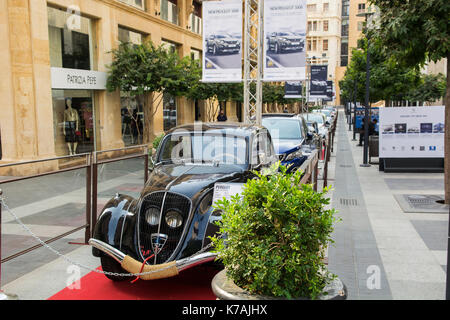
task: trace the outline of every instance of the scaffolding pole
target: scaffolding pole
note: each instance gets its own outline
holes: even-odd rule
[[[244,118],[244,122],[248,124],[255,124],[260,125],[262,118],[262,85],[263,69],[262,65],[263,61],[263,43],[264,39],[263,28],[263,0],[244,0],[245,7],[244,30]]]

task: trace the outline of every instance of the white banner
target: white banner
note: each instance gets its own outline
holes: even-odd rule
[[[287,81],[304,80],[306,77],[306,28],[307,24],[306,7],[306,0],[264,0],[264,55],[263,59],[264,63],[264,81]]]
[[[202,3],[203,7],[203,72],[202,82],[238,82],[242,81],[242,30],[243,24],[242,1],[238,0],[225,0],[223,1],[205,1]]]
[[[445,117],[444,106],[425,106],[423,107],[385,107],[379,109],[379,158],[444,158],[444,121]]]
[[[51,75],[52,89],[76,89],[99,90],[106,90],[107,74],[108,73],[88,70],[73,69],[52,67],[51,70]]]

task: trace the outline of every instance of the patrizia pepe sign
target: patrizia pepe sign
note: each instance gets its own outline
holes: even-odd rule
[[[106,90],[106,86],[107,74],[103,72],[87,70],[61,68],[51,67],[51,73],[52,89],[73,89],[96,90]]]

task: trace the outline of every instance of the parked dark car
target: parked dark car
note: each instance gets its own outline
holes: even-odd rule
[[[261,170],[269,167],[278,161],[267,129],[261,126],[237,124],[204,123],[176,127],[168,132],[161,142],[155,155],[153,169],[138,199],[126,195],[118,194],[105,205],[95,227],[93,239],[88,242],[93,246],[93,256],[100,257],[103,270],[112,274],[105,275],[112,280],[122,280],[129,277],[120,274],[127,273],[136,273],[136,269],[125,269],[125,259],[131,260],[135,266],[173,266],[176,270],[175,274],[190,267],[213,260],[217,257],[208,249],[209,237],[218,233],[218,228],[214,221],[220,219],[220,213],[213,210],[212,203],[215,184],[227,182],[244,183],[249,179],[255,177],[251,170]],[[206,250],[200,254],[191,256],[201,250]]]
[[[276,114],[272,116],[269,114],[265,114],[262,119],[262,125],[268,129],[272,137],[275,150],[282,164],[288,167],[287,172],[292,172],[298,169],[309,156],[316,147],[313,142],[313,136],[309,133],[306,121],[301,116],[285,117],[281,117]]]
[[[227,35],[210,35],[206,40],[207,52],[213,55],[225,54],[226,53],[231,54],[235,54],[240,52],[240,40]]]
[[[303,51],[304,47],[304,38],[290,32],[273,32],[267,37],[268,41],[268,50],[277,53],[282,53],[286,51]]]

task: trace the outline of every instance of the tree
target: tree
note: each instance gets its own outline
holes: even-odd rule
[[[127,43],[121,43],[117,49],[112,50],[113,60],[109,67],[107,83],[107,88],[110,92],[118,90],[126,94],[127,98],[137,97],[141,98],[144,106],[144,142],[147,143],[150,139],[150,122],[160,106],[162,105],[164,92],[176,96],[182,96],[186,94],[194,83],[198,82],[200,77],[200,67],[197,61],[192,60],[188,57],[180,58],[177,53],[167,50],[162,45],[157,47],[151,41],[138,45],[134,45]],[[146,102],[148,94],[157,94],[152,104],[148,105]]]
[[[446,203],[450,203],[450,132],[449,128],[450,120],[450,37],[449,30],[450,2],[446,0],[368,0],[380,9],[379,26],[377,32],[383,44],[384,51],[388,51],[397,57],[398,60],[410,66],[421,66],[430,61],[436,62],[441,59],[447,58],[447,65],[446,95],[444,99],[445,109],[445,145],[444,158],[445,180],[445,199]]]

